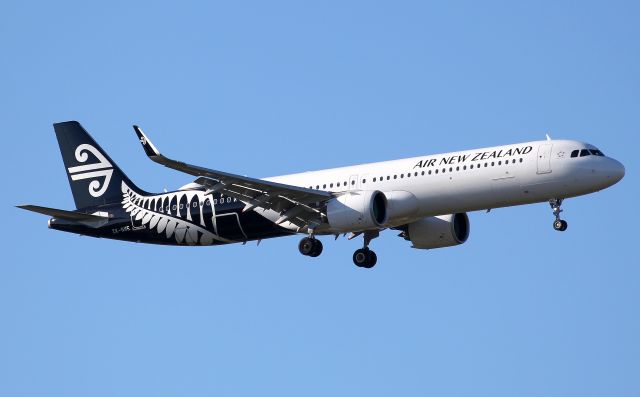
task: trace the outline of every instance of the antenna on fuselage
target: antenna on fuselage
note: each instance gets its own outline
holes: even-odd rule
[[[552,140],[548,133],[546,134],[544,135],[546,135],[546,139],[547,141],[551,141]]]

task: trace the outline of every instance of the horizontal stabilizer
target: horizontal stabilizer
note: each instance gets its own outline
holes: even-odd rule
[[[87,214],[64,210],[32,205],[19,205],[18,208],[19,208],[38,213],[51,216],[57,218],[72,221],[82,222],[93,221],[100,221],[109,220],[108,216],[102,216]]]

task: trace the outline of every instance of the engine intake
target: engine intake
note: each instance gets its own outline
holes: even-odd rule
[[[448,247],[458,245],[464,243],[468,238],[470,230],[470,225],[468,217],[466,213],[453,214],[438,216],[426,217],[407,225],[405,235],[405,239],[410,240],[413,244],[412,248],[423,249],[428,249]]]
[[[379,228],[387,222],[387,200],[383,192],[377,191],[362,191],[350,192],[331,200],[327,204],[327,220],[332,231],[337,232],[354,232],[374,229]]]

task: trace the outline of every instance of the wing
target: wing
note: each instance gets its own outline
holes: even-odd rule
[[[303,231],[307,228],[313,228],[321,223],[327,216],[321,211],[326,202],[335,197],[332,193],[253,178],[201,167],[170,159],[161,154],[155,146],[138,126],[133,127],[148,157],[152,160],[167,167],[198,177],[195,182],[206,187],[208,193],[220,193],[237,199],[247,204],[242,211],[247,211],[255,209],[272,210],[281,215],[274,223],[279,224],[290,222],[298,227],[298,231]]]

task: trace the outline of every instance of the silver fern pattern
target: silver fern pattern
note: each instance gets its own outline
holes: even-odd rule
[[[211,201],[201,191],[193,191],[175,192],[150,196],[142,196],[134,191],[123,181],[121,186],[123,196],[122,205],[124,210],[130,214],[131,218],[152,230],[156,230],[158,234],[164,233],[167,239],[174,238],[178,244],[195,245],[210,245],[217,241],[224,243],[229,243],[234,241],[223,238],[206,228],[210,225],[215,231],[215,216],[213,206],[211,215],[206,219],[204,215],[204,205],[211,205]]]

